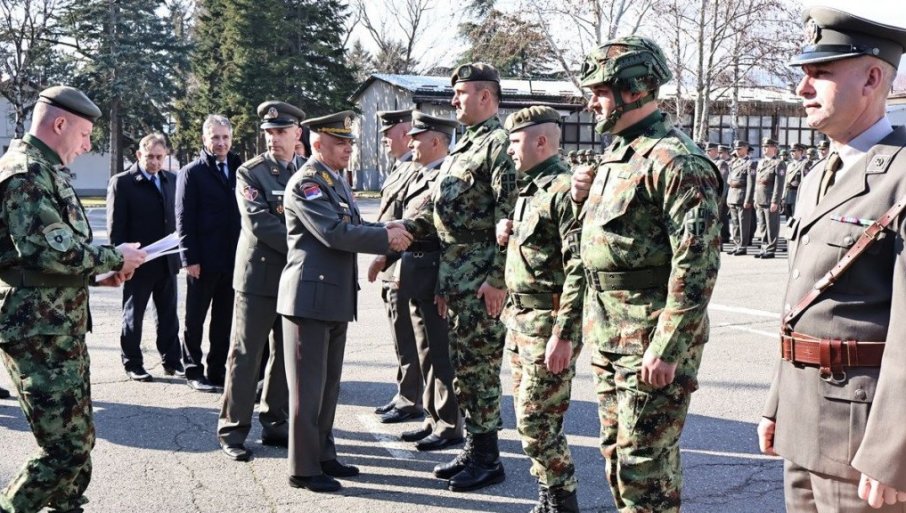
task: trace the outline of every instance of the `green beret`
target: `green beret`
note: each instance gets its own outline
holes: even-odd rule
[[[83,93],[79,90],[68,86],[53,86],[40,92],[38,102],[51,105],[88,120],[94,123],[102,114],[101,110]]]
[[[769,137],[766,137],[762,139],[762,146],[778,146],[778,142],[774,139]]]
[[[308,127],[312,132],[328,134],[337,137],[347,139],[355,139],[352,129],[355,113],[351,111],[347,110],[321,117],[308,119],[300,124],[304,127]]]
[[[451,85],[461,82],[478,81],[491,81],[499,83],[500,79],[498,71],[492,65],[478,62],[466,64],[459,66],[453,74],[451,78]]]
[[[404,109],[406,110],[386,111],[378,111],[377,115],[381,123],[381,128],[378,130],[382,133],[385,132],[398,124],[411,121],[412,117],[412,109]]]
[[[806,9],[803,14],[805,25],[805,42],[800,54],[789,63],[794,66],[832,61],[841,59],[866,55],[879,58],[898,68],[901,56],[906,50],[906,28],[888,25],[856,16],[847,12],[834,8],[822,6],[813,6]]]
[[[532,126],[547,123],[561,123],[561,117],[559,112],[552,108],[547,106],[531,106],[520,110],[510,115],[506,120],[504,127],[510,133],[519,131]]]
[[[305,117],[305,112],[298,108],[290,104],[279,101],[267,101],[257,106],[257,114],[262,120],[260,128],[264,129],[271,128],[278,128],[294,126],[298,125]]]
[[[459,124],[455,119],[448,119],[431,116],[417,110],[412,112],[412,125],[407,135],[414,135],[428,131],[434,131],[444,133],[452,138]]]

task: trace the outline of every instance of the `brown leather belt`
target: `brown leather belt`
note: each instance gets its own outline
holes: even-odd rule
[[[846,376],[843,369],[847,367],[880,367],[884,350],[885,343],[834,339],[821,339],[800,333],[794,332],[789,335],[781,334],[781,354],[782,358],[795,364],[818,366],[822,378],[831,381],[844,381]]]

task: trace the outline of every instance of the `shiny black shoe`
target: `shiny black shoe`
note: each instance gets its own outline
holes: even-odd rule
[[[235,461],[244,462],[250,460],[251,452],[242,444],[225,444],[221,443],[221,448],[224,454],[231,459]]]
[[[284,432],[266,432],[262,432],[262,436],[260,441],[262,445],[276,447],[288,448],[288,435]]]
[[[358,468],[352,465],[345,465],[335,459],[321,462],[321,466],[322,472],[328,476],[342,478],[358,476],[360,472]]]
[[[379,416],[379,421],[386,424],[403,422],[403,421],[422,418],[424,415],[423,411],[407,412],[394,408],[389,411]]]
[[[152,382],[153,378],[144,368],[141,367],[133,369],[128,369],[125,371],[130,380],[140,382]]]
[[[763,258],[765,253],[761,252],[755,255],[754,254],[754,258],[759,259]]]
[[[418,429],[405,431],[401,433],[400,438],[402,441],[409,442],[416,442],[425,438],[432,434],[432,429],[429,427],[423,427]]]
[[[1,387],[0,388],[0,399],[8,399],[11,397],[11,393],[7,390]]]
[[[747,255],[747,250],[743,249],[739,249],[731,253],[731,255],[736,256],[743,256]]]
[[[296,488],[302,488],[316,493],[333,492],[340,490],[342,486],[337,480],[327,475],[322,474],[314,476],[289,476],[289,486]]]
[[[763,259],[771,259],[775,258],[775,254],[773,253],[763,253],[760,258]]]
[[[431,451],[440,450],[450,446],[463,443],[464,439],[463,437],[449,438],[442,438],[432,434],[431,435],[423,439],[415,444],[416,449],[420,451]]]
[[[205,377],[201,377],[196,379],[187,379],[187,385],[191,388],[196,391],[210,393],[214,393],[218,392],[218,388],[211,384]]]
[[[374,411],[375,414],[380,415],[384,414],[395,408],[395,405],[393,401],[391,401],[386,404],[375,408]]]
[[[165,375],[170,376],[185,377],[185,372],[183,366],[180,362],[177,362],[173,364],[163,364],[162,367]]]

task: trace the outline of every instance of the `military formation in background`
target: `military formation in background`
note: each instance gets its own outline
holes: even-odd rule
[[[135,166],[111,179],[108,203],[111,246],[92,245],[92,233],[65,166],[90,148],[89,134],[101,111],[81,92],[61,85],[41,92],[30,131],[0,158],[0,351],[39,449],[0,495],[0,512],[84,511],[94,439],[86,333],[90,328],[87,285],[124,286],[121,354],[126,375],[137,383],[150,381],[139,346],[144,308],[152,297],[158,310],[157,348],[165,374],[184,375],[192,390],[223,393],[216,434],[222,451],[231,461],[250,460],[248,443],[259,380],[262,444],[286,447],[290,487],[334,493],[360,469],[339,460],[333,433],[349,324],[358,307],[358,253],[374,254],[367,279],[380,280],[397,359],[395,396],[374,410],[382,423],[418,421],[400,437],[425,452],[463,444],[453,459],[432,469],[451,491],[471,492],[506,480],[499,444],[504,355],[512,368],[516,428],[539,490],[532,513],[579,513],[575,465],[563,427],[580,352],[590,351],[598,405],[605,482],[620,513],[681,511],[683,476],[679,444],[709,333],[708,308],[726,242],[732,255],[746,255],[754,233],[761,240],[756,259],[775,258],[782,214],[789,216],[792,270],[783,312],[780,359],[758,432],[761,451],[785,457],[787,511],[903,512],[906,488],[900,398],[906,385],[902,291],[903,208],[906,129],[893,127],[884,115],[885,97],[906,44],[906,30],[872,22],[835,9],[812,6],[807,12],[810,42],[792,62],[806,73],[796,92],[810,100],[809,121],[835,142],[781,149],[771,136],[761,140],[762,159],[753,159],[748,142],[694,144],[657,106],[658,89],[673,78],[662,50],[650,39],[632,35],[607,42],[587,55],[580,74],[599,133],[613,136],[605,151],[561,150],[561,116],[547,105],[522,108],[500,123],[500,74],[488,63],[461,64],[450,77],[457,120],[438,118],[416,109],[379,112],[384,145],[394,164],[382,188],[377,222],[364,220],[344,174],[353,152],[355,116],[350,110],[310,119],[294,105],[270,99],[257,108],[268,151],[242,164],[231,151],[232,125],[214,113],[203,124],[201,156],[174,176],[159,169],[169,149],[159,133],[142,139]],[[143,265],[147,254],[137,247],[175,228],[181,236],[181,262],[187,275],[185,330],[180,352],[176,338],[175,311],[176,258]],[[202,327],[210,308],[209,352],[203,361]],[[862,109],[834,109],[835,101],[858,102]]]

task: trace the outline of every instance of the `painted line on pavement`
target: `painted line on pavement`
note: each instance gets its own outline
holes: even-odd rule
[[[694,449],[681,448],[681,453],[699,454],[709,456],[750,459],[767,460],[771,461],[774,460],[781,461],[780,457],[761,454],[751,453],[730,452]]]
[[[770,338],[775,338],[779,337],[779,332],[772,332],[750,328],[746,326],[730,325],[720,326],[720,328],[727,328],[736,330],[755,334],[764,336]]]
[[[415,459],[415,454],[407,450],[400,448],[403,444],[396,438],[383,431],[381,424],[374,419],[373,416],[363,414],[358,416],[359,421],[364,425],[381,446],[391,454],[395,459]]]
[[[718,311],[737,313],[756,316],[780,319],[780,314],[778,313],[741,307],[737,307],[712,303],[710,303],[708,308]]]

